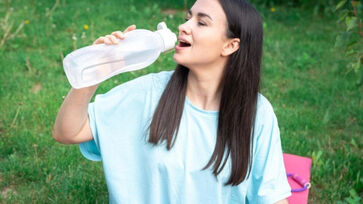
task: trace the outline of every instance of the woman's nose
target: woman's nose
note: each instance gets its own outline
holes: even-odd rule
[[[190,23],[189,20],[183,23],[184,24],[179,25],[178,30],[179,28],[179,33],[190,34],[191,32],[190,26],[189,23]]]

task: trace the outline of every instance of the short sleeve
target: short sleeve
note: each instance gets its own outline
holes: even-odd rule
[[[98,136],[95,119],[94,103],[90,103],[88,106],[88,109],[89,123],[92,133],[94,139],[87,142],[81,143],[79,144],[80,150],[83,156],[88,159],[94,161],[101,161],[101,156],[98,141]]]
[[[79,144],[80,150],[83,156],[92,161],[101,161],[106,152],[103,152],[115,143],[110,142],[114,135],[120,136],[115,140],[121,140],[121,133],[124,135],[128,133],[122,129],[121,122],[123,120],[125,125],[134,117],[140,125],[143,118],[148,116],[151,109],[147,109],[145,104],[151,104],[151,96],[159,96],[159,92],[163,90],[162,88],[171,76],[172,72],[162,72],[158,74],[148,74],[123,83],[113,88],[109,91],[107,93],[96,95],[94,102],[88,105],[89,124],[93,135],[93,140]],[[153,90],[156,89],[158,93],[153,95]]]
[[[251,173],[250,187],[247,191],[247,197],[248,203],[262,203],[264,204],[275,203],[288,197],[291,195],[291,189],[288,183],[283,158],[280,136],[277,119],[273,111],[271,104],[261,95],[256,117],[254,137],[254,152]]]

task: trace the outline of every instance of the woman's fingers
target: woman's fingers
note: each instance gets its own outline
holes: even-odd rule
[[[112,35],[116,37],[116,38],[123,39],[125,38],[125,35],[124,34],[131,31],[136,29],[136,25],[130,25],[129,27],[124,30],[124,32],[118,31],[113,32]]]
[[[129,27],[125,29],[124,33],[131,31],[136,29],[136,25],[130,25]]]
[[[115,36],[111,35],[106,35],[106,37],[111,43],[112,44],[118,44],[119,42],[119,41]]]
[[[93,45],[97,44],[101,44],[103,43],[107,45],[116,44],[120,43],[119,42],[119,40],[123,40],[125,37],[125,33],[129,32],[136,29],[136,25],[131,25],[125,29],[124,32],[118,31],[112,32],[111,35],[108,35],[100,37],[95,41],[94,41]]]
[[[105,43],[103,44],[109,45],[114,44],[118,44],[118,39],[117,41],[116,37],[110,35],[106,35],[104,38],[104,36],[100,37],[95,41],[94,41],[93,45],[100,44]]]
[[[104,44],[109,45],[113,44],[112,43],[110,39],[106,37],[104,37]]]
[[[101,44],[104,43],[104,38],[106,37],[101,36],[103,37],[100,37],[94,41],[93,45],[97,44]]]
[[[124,35],[121,31],[116,31],[111,34],[117,38],[122,39],[124,39],[125,36]]]

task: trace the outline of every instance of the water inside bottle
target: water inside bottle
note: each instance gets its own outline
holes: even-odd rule
[[[149,49],[142,52],[138,52],[137,55],[133,53],[129,52],[124,54],[123,58],[116,60],[108,60],[102,59],[102,62],[92,65],[83,69],[82,75],[82,81],[85,82],[96,81],[100,81],[111,77],[122,72],[137,70],[143,68],[152,64],[159,55],[159,52],[157,52],[153,49]]]
[[[103,79],[108,77],[113,73],[120,69],[120,67],[124,67],[126,65],[125,64],[124,60],[118,60],[114,61],[110,61],[106,63],[97,64],[89,67],[85,68],[82,74],[82,81],[93,81],[97,80],[101,78]]]

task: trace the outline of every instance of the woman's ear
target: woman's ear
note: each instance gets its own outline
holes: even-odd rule
[[[221,55],[224,56],[228,56],[235,52],[235,51],[239,49],[240,41],[240,39],[238,38],[231,38],[233,39],[228,39],[225,44],[222,51]]]

